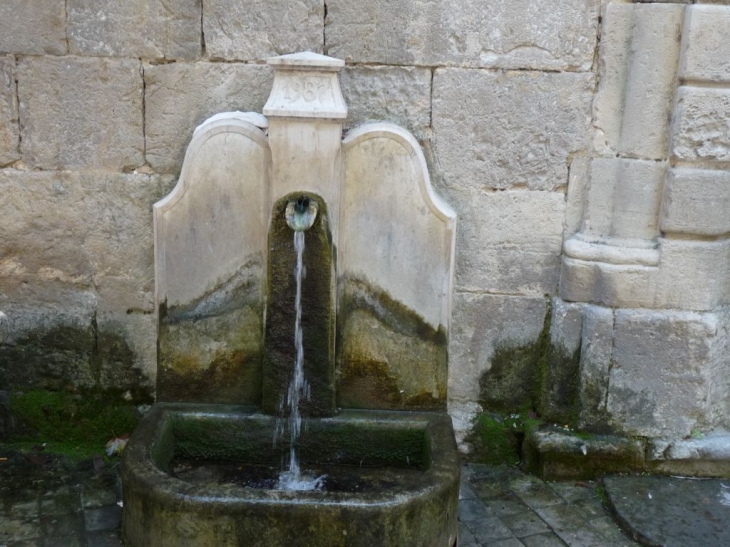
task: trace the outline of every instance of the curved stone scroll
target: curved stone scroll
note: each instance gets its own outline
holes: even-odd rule
[[[344,165],[338,257],[338,404],[343,407],[444,409],[446,405],[447,373],[447,346],[453,278],[456,214],[433,191],[422,151],[414,137],[402,128],[389,124],[378,123],[363,126],[351,132],[343,143]]]
[[[197,128],[187,150],[180,178],[173,192],[154,205],[156,300],[159,316],[158,331],[158,399],[165,401],[259,404],[261,396],[261,367],[263,347],[263,320],[266,253],[266,209],[268,202],[269,147],[265,135],[256,125],[265,125],[266,119],[257,114],[227,113],[214,116]]]

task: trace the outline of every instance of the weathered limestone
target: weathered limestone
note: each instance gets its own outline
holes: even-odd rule
[[[135,60],[73,57],[27,57],[20,60],[18,68],[18,86],[22,139],[21,148],[23,161],[33,167],[45,169],[102,169],[117,171],[131,169],[144,163],[143,120],[143,86],[139,62]]]
[[[546,1],[499,1],[486,4],[476,1],[456,3],[440,0],[436,2],[370,2],[365,5],[357,0],[327,1],[326,41],[330,55],[361,62],[410,65],[456,65],[482,67],[544,69],[562,70],[567,69],[590,70],[595,42],[598,8],[598,1],[570,0],[558,3]]]
[[[718,357],[725,362],[712,362],[718,358],[712,347],[723,342],[718,337],[718,324],[721,320],[718,314],[700,314],[689,312],[659,312],[639,310],[616,310],[613,362],[610,372],[607,410],[614,422],[626,432],[644,436],[676,438],[686,437],[696,428],[702,430],[713,426],[717,407],[724,407],[724,401],[716,401],[713,384],[722,378],[730,364],[725,357]]]
[[[323,48],[324,4],[323,0],[301,0],[294,2],[287,0],[270,0],[265,2],[243,3],[236,0],[206,0],[203,4],[203,30],[207,52],[210,58],[230,60],[259,60],[275,55],[288,54],[297,51],[312,51],[321,52]]]
[[[700,80],[716,82],[730,83],[730,43],[727,38],[730,27],[730,5],[695,5],[687,7],[682,49],[683,53],[682,63],[680,69],[680,77],[690,80]],[[718,3],[725,4],[724,0]]]
[[[0,53],[62,55],[67,52],[65,15],[65,0],[47,0],[39,1],[17,0],[4,0],[0,6]]]
[[[602,431],[610,429],[610,424],[606,409],[606,401],[609,388],[609,377],[612,361],[614,325],[614,311],[609,308],[590,305],[585,305],[583,315],[583,327],[579,369],[578,426],[589,431]]]
[[[665,184],[661,225],[662,231],[666,233],[677,233],[704,236],[717,236],[730,234],[730,215],[727,214],[730,209],[730,172],[723,170],[706,170],[686,168],[675,168],[669,171]]]
[[[29,387],[65,388],[65,381],[74,386],[133,391],[147,399],[153,394],[156,363],[156,339],[151,315],[153,298],[152,225],[151,204],[165,192],[171,181],[158,177],[91,172],[25,172],[6,168],[0,172],[0,191],[4,198],[0,206],[6,240],[0,265],[0,308],[9,316],[13,346],[3,347],[5,384]],[[49,213],[38,215],[39,208]]]
[[[353,383],[361,393],[369,375],[371,383],[383,382],[375,374],[393,377],[398,395],[391,404],[413,408],[445,408],[446,400],[448,331],[451,319],[456,215],[433,191],[423,155],[414,137],[399,127],[388,124],[367,124],[351,132],[343,143],[345,179],[343,189],[338,262],[341,307],[338,321],[342,343],[340,390],[354,374],[361,380]],[[365,397],[356,392],[343,394],[342,398]]]
[[[479,401],[485,409],[520,409],[525,402],[530,403],[533,396],[533,379],[539,357],[539,340],[546,319],[547,305],[545,299],[540,297],[515,297],[500,295],[457,293],[454,297],[454,319],[449,351],[449,393],[450,405]]]
[[[678,93],[674,130],[672,141],[672,154],[677,160],[696,162],[730,162],[730,132],[728,132],[728,119],[730,119],[730,89],[701,88],[686,86],[682,86]]]
[[[430,124],[431,92],[431,70],[423,68],[409,67],[378,67],[357,66],[344,68],[340,74],[340,78],[343,95],[348,106],[348,116],[344,127],[354,127],[364,122],[377,120],[395,123],[409,130],[421,140]]]
[[[590,108],[594,78],[589,74],[522,72],[496,72],[450,69],[437,69],[434,76],[433,117],[435,148],[441,167],[448,175],[449,184],[463,187],[504,189],[525,186],[531,189],[550,190],[567,185],[567,158],[587,148],[589,142]]]
[[[143,67],[146,87],[145,104],[145,115],[146,159],[152,168],[162,173],[179,173],[186,147],[192,136],[192,129],[217,112],[237,110],[260,112],[270,91],[273,74],[267,66],[239,64],[198,62],[194,63],[179,63]]]
[[[173,192],[155,205],[155,245],[156,305],[159,321],[158,396],[161,400],[240,403],[256,404],[260,402],[261,369],[263,346],[263,310],[268,206],[269,148],[263,132],[238,113],[214,117],[198,128],[188,149],[181,177]]]
[[[20,155],[18,147],[19,142],[18,107],[16,95],[15,74],[15,59],[11,56],[0,57],[0,167],[19,159]]]
[[[455,209],[461,220],[457,231],[456,286],[458,290],[485,291],[501,293],[541,295],[554,292],[559,278],[560,249],[562,242],[563,221],[565,213],[565,195],[555,192],[537,192],[522,190],[499,192],[467,191],[449,191],[445,195]]]
[[[77,54],[129,57],[187,59],[199,57],[201,52],[201,0],[185,0],[172,3],[161,0],[141,0],[118,2],[114,0],[68,0],[66,7],[70,53]]]

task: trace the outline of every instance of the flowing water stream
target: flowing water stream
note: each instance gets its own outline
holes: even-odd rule
[[[297,254],[297,259],[295,272],[296,284],[295,313],[295,333],[294,340],[296,355],[294,366],[294,373],[288,389],[287,402],[290,412],[288,421],[290,449],[289,469],[280,473],[278,488],[284,490],[316,490],[321,489],[324,483],[325,475],[314,478],[302,474],[297,456],[295,444],[301,431],[302,419],[299,406],[302,398],[309,399],[311,394],[309,385],[304,376],[304,360],[303,337],[301,322],[302,311],[301,296],[301,290],[302,280],[305,275],[303,263],[303,257],[305,246],[305,232],[301,230],[294,230],[294,247]]]

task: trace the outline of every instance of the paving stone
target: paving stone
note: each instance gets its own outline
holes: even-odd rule
[[[60,537],[83,537],[83,520],[81,515],[77,512],[70,512],[66,514],[44,515],[40,519],[43,536],[51,538]],[[78,505],[74,507],[69,508],[78,511]]]
[[[648,476],[617,476],[604,479],[609,500],[624,527],[652,545],[670,545],[674,547],[722,547],[730,545],[730,528],[728,524],[728,514],[730,502],[730,489],[726,480],[701,480]]]
[[[510,483],[513,490],[529,507],[533,508],[559,504],[564,504],[563,499],[559,496],[541,480],[535,477],[526,474],[525,476],[515,480]]]
[[[39,502],[38,498],[27,501],[17,501],[11,505],[8,514],[12,517],[24,520],[31,520],[39,518]]]
[[[524,547],[524,544],[519,540],[515,538],[509,538],[511,539],[500,540],[500,541],[486,543],[484,547]]]
[[[459,547],[479,547],[479,544],[473,534],[463,522],[459,523],[458,542]]]
[[[612,518],[607,516],[602,516],[588,521],[591,527],[607,540],[612,542],[617,545],[633,545],[633,541],[627,538],[620,528]]]
[[[599,499],[594,499],[590,500],[585,500],[574,503],[571,506],[582,516],[587,519],[592,519],[606,514],[606,510]]]
[[[528,508],[523,501],[514,494],[511,493],[500,498],[484,500],[484,505],[491,514],[501,517],[523,512]]]
[[[492,516],[486,509],[484,503],[475,499],[473,500],[464,500],[459,503],[459,520],[462,522],[467,522],[484,519]]]
[[[467,526],[472,532],[479,543],[485,543],[492,541],[503,539],[508,539],[515,536],[499,517],[491,517],[467,522]]]
[[[86,547],[86,542],[83,536],[69,536],[57,537],[54,536],[50,537],[43,537],[43,547]]]
[[[565,501],[568,503],[572,503],[581,500],[592,500],[595,496],[595,486],[592,482],[584,483],[586,486],[580,486],[575,483],[557,482],[548,482],[547,485],[554,491]]]
[[[549,531],[549,526],[532,511],[525,512],[501,517],[506,526],[513,532],[516,537],[520,538]]]
[[[87,541],[87,547],[122,547],[124,544],[118,531],[103,531],[101,532],[96,532],[88,533],[86,537]]]
[[[12,541],[6,544],[6,547],[43,547],[43,542],[42,538],[33,539],[21,541]]]
[[[566,545],[556,534],[552,533],[542,534],[527,537],[522,539],[523,544],[527,547],[566,547]]]
[[[552,505],[536,508],[535,511],[554,531],[565,530],[573,530],[587,527],[587,521],[581,516],[570,506],[562,504],[560,505]]]
[[[41,535],[41,530],[40,523],[38,520],[28,521],[12,518],[4,517],[0,519],[0,542],[7,542],[14,539],[17,540],[31,539]]]
[[[460,485],[459,500],[471,500],[476,499],[476,495],[470,486],[462,481],[462,484]]]
[[[598,534],[591,530],[583,529],[579,529],[575,530],[557,530],[556,533],[569,547],[614,547],[612,543],[608,541]]]
[[[46,492],[41,498],[40,503],[40,511],[42,516],[64,515],[78,511],[79,505],[79,493],[75,488],[67,486],[62,486],[60,488]]]
[[[89,509],[84,511],[84,520],[86,530],[90,532],[112,530],[118,528],[120,522],[122,509],[116,504],[113,505],[94,509]]]
[[[81,495],[82,505],[83,509],[92,509],[114,504],[118,499],[117,493],[112,488],[89,488],[85,487],[82,491]]]

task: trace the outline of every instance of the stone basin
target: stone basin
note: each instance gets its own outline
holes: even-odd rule
[[[278,420],[251,407],[216,405],[157,403],[135,431],[124,453],[122,475],[124,486],[124,534],[132,546],[251,546],[453,547],[456,543],[460,469],[450,417],[444,413],[346,410],[331,418],[310,419],[297,443],[301,466],[327,470],[329,466],[348,469],[351,476],[361,474],[366,487],[368,478],[386,474],[390,481],[365,491],[287,491],[250,487],[218,481],[203,483],[183,480],[174,475],[171,462],[178,459],[237,464],[241,466],[279,466],[288,452],[288,442],[272,443]]]

